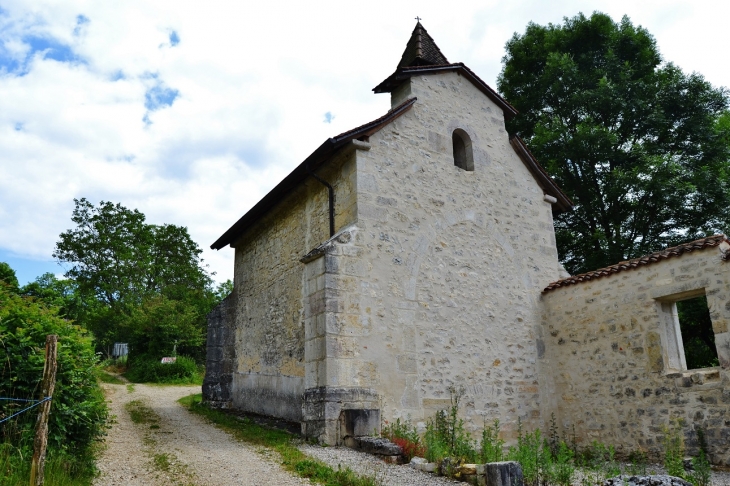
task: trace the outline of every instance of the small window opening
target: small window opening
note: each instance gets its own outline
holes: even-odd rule
[[[461,129],[457,129],[452,133],[454,165],[466,171],[473,171],[474,169],[473,157],[471,140],[466,132]]]
[[[718,366],[719,362],[715,344],[715,339],[709,310],[706,295],[702,295],[691,299],[680,301],[676,303],[679,324],[687,369],[697,369]]]

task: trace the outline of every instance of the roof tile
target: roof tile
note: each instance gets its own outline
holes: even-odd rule
[[[565,278],[552,283],[546,287],[542,292],[545,293],[558,288],[573,285],[611,275],[626,270],[637,268],[648,265],[667,259],[680,256],[690,252],[718,246],[724,242],[730,244],[730,241],[725,235],[721,234],[700,239],[663,250],[631,260],[625,261],[603,268],[593,271]],[[722,258],[724,261],[730,259],[730,252],[724,252]]]

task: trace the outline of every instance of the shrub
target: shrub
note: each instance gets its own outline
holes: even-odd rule
[[[408,461],[414,457],[425,457],[426,453],[425,446],[421,443],[421,439],[416,429],[411,423],[410,419],[401,422],[400,417],[393,423],[387,423],[383,429],[381,435],[397,445],[403,450],[403,454]]]
[[[58,335],[56,383],[49,418],[48,447],[49,455],[58,458],[64,456],[79,458],[70,468],[77,467],[92,454],[93,445],[105,435],[108,413],[104,398],[95,376],[97,361],[91,337],[85,330],[58,316],[58,309],[31,298],[19,296],[7,286],[0,284],[0,388],[4,397],[23,399],[37,399],[44,366],[46,336],[50,334]],[[36,413],[33,409],[4,424],[0,431],[0,442],[15,446],[14,453],[5,452],[6,458],[16,454],[27,457],[31,449]],[[3,401],[0,405],[0,417],[5,417],[21,409],[19,403]],[[89,470],[90,463],[81,467]]]
[[[178,384],[197,383],[201,383],[202,381],[200,369],[193,359],[185,356],[177,356],[175,363],[161,363],[160,359],[147,355],[140,355],[142,356],[130,357],[128,361],[128,370],[125,375],[130,381],[138,383],[174,383]]]
[[[683,458],[684,456],[684,444],[681,436],[679,423],[671,426],[663,426],[662,430],[664,434],[663,442],[664,452],[664,467],[669,475],[677,477],[684,478],[685,474]]]
[[[500,425],[499,420],[495,419],[492,426],[487,426],[485,422],[482,434],[482,438],[480,446],[480,462],[486,463],[497,462],[501,462],[504,458],[504,441],[499,438]]]
[[[458,417],[459,402],[465,391],[450,388],[452,404],[448,411],[444,410],[437,411],[433,419],[428,420],[424,441],[426,446],[426,458],[433,462],[439,462],[448,457],[453,459],[457,462],[475,462],[479,456],[476,450],[474,441],[464,427],[464,421]]]

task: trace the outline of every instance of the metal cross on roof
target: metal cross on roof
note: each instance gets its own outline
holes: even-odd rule
[[[417,16],[415,19],[419,22],[420,22],[421,18]]]

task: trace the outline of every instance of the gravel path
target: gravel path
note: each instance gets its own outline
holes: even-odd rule
[[[309,445],[302,445],[299,450],[310,456],[314,457],[336,469],[339,465],[343,468],[348,467],[360,475],[373,477],[381,484],[385,486],[438,486],[459,484],[463,486],[467,484],[450,479],[419,471],[405,465],[395,465],[387,464],[371,455],[359,452],[343,447],[324,447]]]
[[[106,442],[107,447],[97,464],[102,474],[94,481],[94,486],[137,486],[180,485],[184,486],[271,485],[293,486],[312,484],[307,480],[296,478],[281,468],[274,455],[265,450],[236,441],[231,436],[184,409],[176,400],[180,398],[200,391],[200,387],[134,385],[131,393],[126,385],[103,384],[116,422],[109,432]],[[133,423],[125,405],[133,401],[144,406],[138,409],[147,412],[148,423]]]
[[[200,387],[178,386],[117,385],[103,384],[113,414],[116,420],[109,432],[106,442],[106,449],[97,463],[100,473],[93,486],[152,486],[173,485],[186,486],[271,485],[294,486],[312,484],[307,480],[295,477],[281,468],[276,455],[269,450],[239,442],[196,415],[190,413],[176,402],[180,398],[200,391]],[[324,447],[303,444],[300,449],[306,454],[333,467],[348,467],[358,474],[375,478],[378,484],[385,486],[434,486],[466,484],[418,471],[408,466],[387,464],[369,455],[341,447]],[[730,486],[730,472],[713,472],[712,484],[718,486]],[[145,423],[133,423],[127,407],[130,403],[144,414]]]

